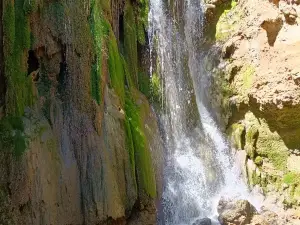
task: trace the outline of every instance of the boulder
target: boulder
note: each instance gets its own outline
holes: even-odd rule
[[[221,198],[218,205],[219,221],[222,225],[229,225],[236,224],[243,225],[250,224],[253,217],[253,216],[257,214],[255,207],[250,204],[247,200],[236,200]]]
[[[209,218],[201,218],[203,219],[199,219],[194,222],[193,225],[212,225],[211,219]]]

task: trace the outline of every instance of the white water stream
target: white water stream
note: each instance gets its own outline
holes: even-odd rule
[[[151,74],[158,71],[161,77],[161,85],[163,96],[163,112],[160,116],[160,121],[165,133],[166,155],[164,174],[164,187],[162,203],[163,212],[159,223],[169,225],[190,225],[199,218],[210,217],[217,225],[217,205],[221,196],[249,199],[250,196],[246,185],[240,177],[241,171],[234,161],[232,153],[226,140],[208,109],[207,91],[210,87],[210,75],[203,68],[200,41],[202,37],[203,17],[203,6],[200,0],[174,0],[174,4],[180,3],[182,13],[179,19],[175,20],[171,13],[167,2],[162,0],[150,0],[149,27],[150,52],[151,64]]]

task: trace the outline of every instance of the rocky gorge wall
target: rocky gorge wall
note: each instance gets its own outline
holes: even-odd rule
[[[162,144],[155,115],[145,95],[150,96],[151,88],[151,81],[148,77],[147,64],[143,56],[148,47],[146,33],[149,7],[147,0],[92,0],[88,1],[50,0],[3,0],[1,28],[3,35],[3,48],[1,52],[4,59],[1,64],[0,89],[0,224],[113,224],[136,223],[134,215],[145,212],[148,221],[155,224],[155,199],[159,198],[161,191],[160,173]]]
[[[205,70],[211,75],[212,85],[210,91],[212,96],[211,101],[213,110],[220,112],[216,117],[222,125],[237,153],[238,159],[243,167],[245,176],[249,185],[253,188],[258,189],[266,195],[263,205],[269,207],[280,214],[280,208],[287,210],[284,216],[286,220],[282,224],[299,224],[300,188],[300,119],[300,84],[299,80],[300,74],[300,1],[272,1],[260,0],[222,1],[206,0],[206,23],[205,34],[206,54],[204,58]]]

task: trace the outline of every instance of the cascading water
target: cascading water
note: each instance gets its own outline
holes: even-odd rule
[[[180,8],[179,19],[175,20],[167,3],[162,0],[150,0],[149,29],[151,68],[151,73],[159,72],[161,79],[161,85],[163,96],[162,104],[164,109],[160,116],[160,121],[165,133],[166,155],[164,174],[164,188],[162,200],[163,216],[160,220],[160,224],[173,225],[189,225],[199,218],[208,217],[215,219],[217,214],[216,207],[220,196],[238,196],[245,199],[248,195],[247,187],[240,178],[240,171],[233,161],[230,149],[209,110],[207,92],[210,82],[209,74],[202,67],[201,43],[203,22],[203,7],[200,0],[173,1],[174,5]]]

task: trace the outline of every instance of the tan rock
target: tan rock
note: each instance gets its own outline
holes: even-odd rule
[[[250,224],[251,221],[253,217],[257,212],[255,208],[248,201],[244,200],[227,200],[223,198],[220,199],[218,206],[219,220],[222,225],[240,224],[243,225]]]
[[[287,166],[288,170],[293,172],[300,173],[300,156],[292,155],[290,157],[289,155],[287,162]]]
[[[250,225],[273,225],[269,223],[268,223],[262,215],[254,215],[251,221]]]

